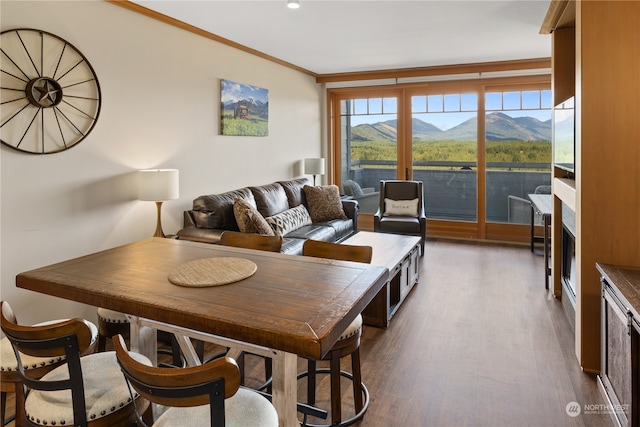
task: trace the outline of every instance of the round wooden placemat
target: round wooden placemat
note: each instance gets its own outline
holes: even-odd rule
[[[192,261],[182,264],[173,269],[168,276],[168,280],[175,285],[189,287],[208,287],[224,285],[236,282],[244,279],[254,274],[257,269],[256,263],[246,259],[233,257],[215,257]]]

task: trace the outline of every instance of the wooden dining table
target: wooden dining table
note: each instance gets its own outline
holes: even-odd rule
[[[272,401],[278,412],[280,426],[297,426],[297,356],[320,359],[331,349],[341,334],[383,287],[388,277],[388,269],[365,264],[289,255],[164,238],[150,238],[22,273],[15,278],[18,287],[98,307],[102,307],[126,313],[131,321],[131,347],[155,360],[156,333],[143,333],[145,328],[166,329],[182,338],[191,337],[207,340],[229,347],[237,353],[247,351],[272,357],[273,363]],[[189,287],[176,285],[167,280],[170,274],[188,262],[216,257],[237,258],[255,263],[255,272],[247,278],[220,286]]]

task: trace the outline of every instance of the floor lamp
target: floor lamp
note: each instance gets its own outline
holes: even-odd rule
[[[163,232],[161,222],[161,208],[163,201],[169,200],[179,199],[179,171],[176,169],[151,169],[149,170],[140,170],[138,173],[139,178],[138,199],[144,201],[155,201],[157,209],[157,223],[154,237],[166,237]]]
[[[313,175],[314,181],[314,187],[316,184],[316,175],[323,175],[325,172],[325,158],[305,158],[304,161],[304,173]]]

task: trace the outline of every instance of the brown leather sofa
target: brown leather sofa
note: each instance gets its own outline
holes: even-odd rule
[[[260,186],[243,188],[219,194],[205,195],[199,197],[194,200],[192,210],[184,211],[184,227],[177,233],[179,239],[210,243],[218,243],[223,232],[227,230],[240,231],[233,210],[234,200],[238,198],[244,199],[254,206],[266,218],[303,204],[308,208],[304,190],[304,185],[312,185],[307,177],[285,181],[280,181]],[[297,229],[291,231],[283,236],[282,253],[302,255],[302,248],[305,240],[310,239],[334,242],[339,242],[350,236],[357,230],[358,202],[353,200],[342,200],[342,207],[348,219],[336,219],[304,225]]]

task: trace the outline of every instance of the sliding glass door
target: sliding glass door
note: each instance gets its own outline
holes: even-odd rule
[[[362,214],[374,214],[379,203],[378,194],[380,180],[397,179],[423,180],[425,207],[431,230],[434,234],[469,238],[510,239],[510,235],[518,235],[512,240],[527,241],[529,230],[530,210],[527,195],[539,191],[548,191],[551,181],[551,93],[547,82],[497,84],[495,80],[475,82],[405,86],[398,88],[329,90],[334,173],[332,178],[345,194],[359,201]]]
[[[425,206],[428,218],[461,221],[477,221],[478,133],[477,129],[478,111],[478,97],[476,93],[435,92],[411,95],[411,150],[413,178],[424,182]]]

